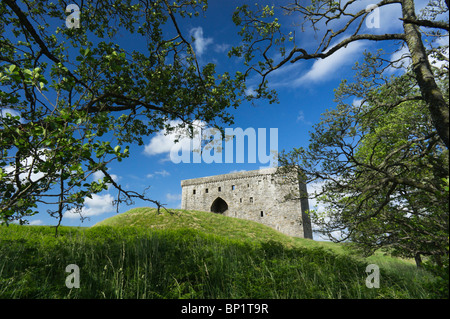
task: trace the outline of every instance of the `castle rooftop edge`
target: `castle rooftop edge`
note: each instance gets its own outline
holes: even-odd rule
[[[191,179],[183,180],[181,182],[181,186],[197,185],[200,184],[212,182],[217,182],[237,179],[248,178],[263,175],[271,175],[275,173],[278,167],[271,167],[262,169],[247,171],[236,172],[225,174],[209,176]]]

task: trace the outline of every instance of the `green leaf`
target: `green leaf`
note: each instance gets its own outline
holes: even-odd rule
[[[96,155],[97,159],[98,158],[102,157],[105,153],[105,149],[102,148],[102,149],[97,150]]]

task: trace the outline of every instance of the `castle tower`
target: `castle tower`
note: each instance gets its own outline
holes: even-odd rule
[[[277,168],[268,168],[259,170],[240,172],[185,180],[181,181],[182,191],[182,209],[190,210],[207,211],[233,217],[255,221],[273,228],[287,235],[292,236],[312,239],[312,231],[309,216],[305,213],[309,209],[308,200],[305,196],[306,192],[306,185],[301,182],[286,184],[285,177],[275,174]],[[292,200],[286,198],[288,194],[294,194],[298,196],[291,196]]]

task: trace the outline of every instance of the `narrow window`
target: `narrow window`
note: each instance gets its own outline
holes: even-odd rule
[[[218,191],[221,192],[221,187],[218,187]]]
[[[250,203],[253,203],[253,197],[250,197]]]
[[[196,190],[194,188],[193,193],[194,194],[196,194]]]
[[[264,217],[264,214],[262,210],[260,213],[260,217]]]
[[[232,190],[235,190],[235,185],[232,185]]]
[[[240,203],[242,203],[242,198],[240,198]]]
[[[208,193],[208,188],[206,188],[205,191],[205,193]]]

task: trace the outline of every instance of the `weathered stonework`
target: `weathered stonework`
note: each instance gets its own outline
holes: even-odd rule
[[[299,199],[285,199],[286,195],[292,192],[299,194],[306,194],[306,185],[300,181],[294,185],[283,183],[283,177],[275,174],[277,168],[249,171],[185,180],[181,181],[182,191],[182,209],[214,212],[233,217],[255,221],[264,224],[290,236],[306,238],[312,238],[312,233],[310,219],[305,212],[309,209],[307,198]]]

